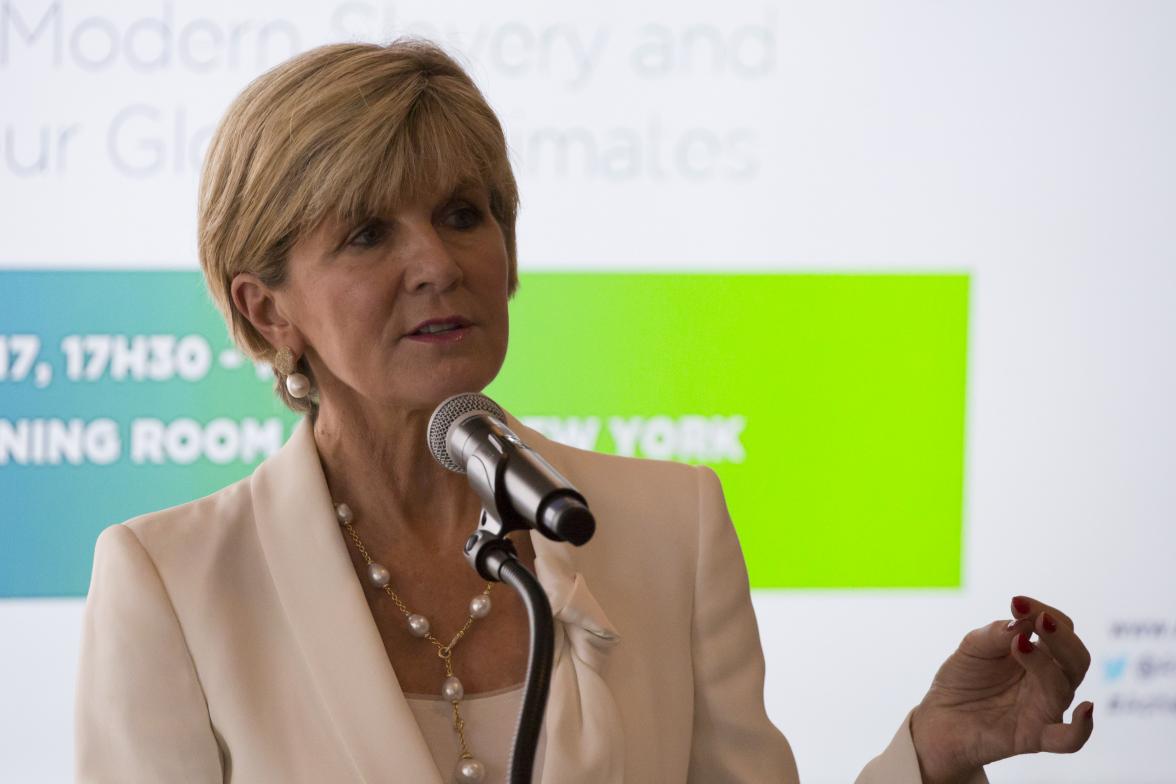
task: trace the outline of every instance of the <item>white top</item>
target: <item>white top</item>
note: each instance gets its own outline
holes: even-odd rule
[[[506,784],[509,760],[523,695],[523,684],[513,687],[465,696],[460,703],[467,745],[472,755],[486,766],[485,784]],[[439,770],[445,780],[449,780],[457,764],[459,753],[457,734],[453,727],[452,705],[440,696],[405,694],[406,698]],[[542,771],[545,746],[545,732],[541,730],[537,746],[534,771]]]

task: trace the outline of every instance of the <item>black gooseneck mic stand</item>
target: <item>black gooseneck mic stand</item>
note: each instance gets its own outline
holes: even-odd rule
[[[530,634],[530,648],[523,702],[514,738],[508,777],[509,784],[531,784],[534,761],[552,674],[554,646],[554,626],[551,607],[545,592],[534,575],[518,559],[514,544],[504,536],[506,532],[484,509],[478,530],[466,541],[464,548],[467,559],[483,579],[504,582],[517,591],[522,599],[528,614]]]
[[[467,539],[463,549],[467,561],[483,579],[507,583],[521,596],[529,617],[530,644],[524,697],[513,741],[508,784],[531,784],[535,754],[548,696],[554,656],[554,623],[550,602],[535,576],[519,561],[513,543],[505,537],[513,531],[535,529],[551,540],[581,546],[592,538],[596,524],[583,496],[558,471],[526,446],[504,423],[507,416],[496,403],[480,394],[469,393],[452,396],[438,406],[429,422],[429,444],[435,458],[445,467],[465,474],[484,506],[476,532]]]

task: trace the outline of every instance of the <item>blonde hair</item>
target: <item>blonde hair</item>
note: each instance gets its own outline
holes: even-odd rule
[[[469,180],[487,185],[491,212],[503,231],[509,263],[509,292],[517,290],[516,220],[519,196],[500,122],[466,71],[438,45],[420,38],[400,38],[388,44],[332,44],[306,51],[258,77],[233,101],[213,136],[204,162],[199,191],[198,222],[199,258],[209,290],[237,345],[253,359],[271,362],[276,350],[232,303],[231,283],[237,273],[252,272],[270,288],[279,288],[286,279],[288,253],[300,238],[331,216],[351,225],[368,218],[393,212],[404,202]],[[274,389],[288,408],[313,413],[317,400],[291,398],[279,377]],[[307,362],[302,358],[297,369],[314,382]]]

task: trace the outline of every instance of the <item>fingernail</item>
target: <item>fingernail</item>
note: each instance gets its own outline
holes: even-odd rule
[[[1093,717],[1094,705],[1095,704],[1091,703],[1087,711],[1087,717],[1092,719]]]
[[[1020,652],[1027,654],[1032,653],[1035,649],[1034,645],[1033,645],[1026,634],[1023,633],[1017,636],[1017,646]]]
[[[1046,632],[1052,633],[1057,630],[1057,622],[1047,613],[1043,613],[1042,620],[1043,627]]]
[[[1029,600],[1022,596],[1015,596],[1012,601],[1013,607],[1016,613],[1022,615],[1029,613],[1031,606]]]
[[[1006,627],[1006,630],[1011,630],[1015,628],[1020,620],[1014,619],[1009,621]]]

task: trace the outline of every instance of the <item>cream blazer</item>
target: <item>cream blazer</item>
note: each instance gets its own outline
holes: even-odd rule
[[[75,720],[76,781],[97,784],[299,783],[442,784],[451,772],[438,770],[399,686],[336,520],[308,419],[302,419],[284,446],[247,477],[209,496],[108,527],[97,538],[80,651]],[[768,718],[763,703],[764,661],[742,553],[715,473],[709,468],[596,454],[552,442],[508,416],[509,425],[585,493],[599,522],[596,537],[580,549],[532,534],[538,576],[557,618],[554,668],[544,726],[545,764],[534,778],[543,784],[709,784],[798,781],[790,745]],[[864,768],[859,783],[921,781],[908,726],[904,721],[887,750]]]

